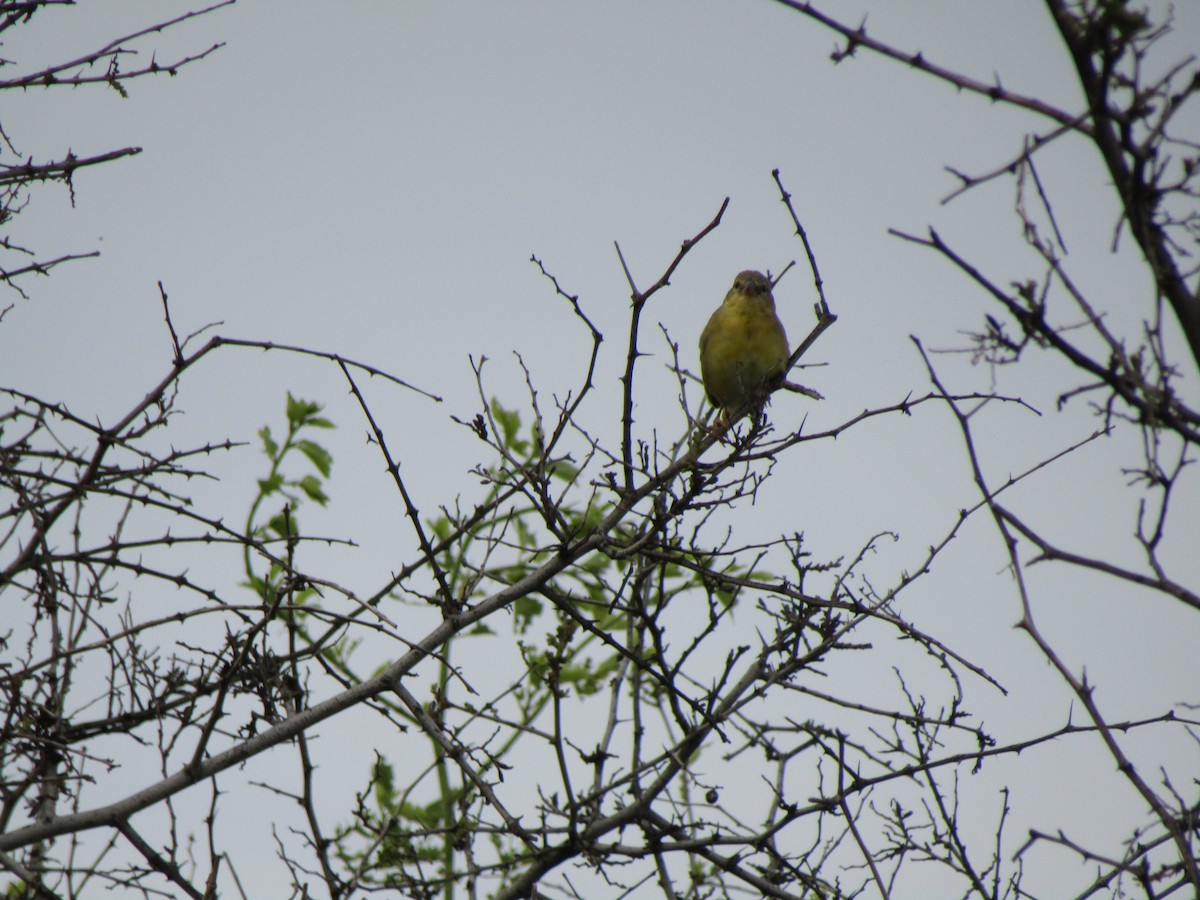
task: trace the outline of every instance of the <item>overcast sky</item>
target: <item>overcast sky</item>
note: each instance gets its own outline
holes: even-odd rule
[[[178,74],[131,82],[127,99],[104,87],[6,95],[3,127],[21,157],[44,161],[137,145],[141,155],[76,173],[73,196],[61,184],[38,187],[10,234],[44,258],[99,249],[102,255],[22,283],[30,299],[0,298],[0,380],[104,421],[119,417],[170,369],[170,350],[156,282],[168,290],[176,328],[305,345],[368,361],[444,398],[442,403],[375,381],[367,394],[394,442],[423,511],[479,490],[468,471],[483,451],[449,416],[469,419],[480,408],[469,357],[488,356],[486,392],[515,407],[525,400],[518,350],[546,399],[578,386],[589,340],[529,259],[535,253],[605,333],[597,392],[581,412],[591,432],[615,444],[630,292],[613,244],[618,241],[639,288],[657,280],[678,249],[731,198],[722,226],[695,249],[647,310],[641,341],[649,351],[637,409],[638,433],[673,439],[685,426],[661,323],[694,373],[697,335],[740,269],[780,270],[797,260],[775,295],[793,345],[813,326],[814,286],[770,171],[779,168],[815,250],[838,319],[796,376],[828,398],[776,397],[771,420],[818,429],[931,388],[909,334],[933,348],[960,347],[989,307],[979,291],[935,256],[886,233],[936,229],[1002,283],[1042,271],[1022,246],[1011,181],[1002,179],[943,206],[956,183],[944,166],[981,174],[1009,161],[1042,122],[863,53],[833,66],[834,36],[773,2],[452,3],[241,3],[138,42],[124,69],[226,45]],[[883,419],[781,462],[771,491],[730,518],[743,544],[803,529],[818,555],[838,556],[886,528],[901,534],[871,565],[889,584],[977,500],[950,415],[928,407],[909,419]],[[342,378],[332,365],[229,349],[186,378],[172,441],[250,440],[264,422],[280,426],[285,391],[325,403],[339,430],[326,438],[334,453],[333,508],[318,519],[325,533],[353,533],[362,548],[345,565],[362,589],[381,581],[410,532]],[[1157,714],[1196,694],[1200,622],[1160,596],[1108,595],[1109,584],[1035,573],[1044,624],[1074,667],[1086,666],[1112,716]],[[1066,722],[1073,699],[1014,625],[1020,613],[995,532],[980,519],[904,613],[988,667],[1011,691],[988,715],[1014,738]],[[826,3],[875,35],[978,78],[1077,110],[1080,100],[1063,50],[1040,3],[1014,2]],[[1116,208],[1094,151],[1065,141],[1041,161],[1079,281],[1122,325],[1144,317],[1145,276],[1126,246],[1109,255]],[[1119,468],[1138,459],[1132,435],[1104,442],[1015,493],[1014,502],[1062,539],[1130,563],[1136,495],[1123,490]],[[1076,379],[1032,362],[997,383],[1046,414],[999,409],[981,423],[991,476],[999,480],[1086,436],[1098,424],[1079,403],[1057,414],[1054,399]],[[27,71],[74,56],[195,5],[112,1],[43,10],[31,26],[11,30],[0,55]],[[1025,784],[1050,807],[1078,805],[1084,830],[1140,820],[1132,798],[1088,796],[1088,778],[1113,768],[1110,759],[1073,760],[1078,747],[1048,748]],[[197,489],[209,507],[242,516],[261,466],[253,446],[222,469],[220,485]],[[331,727],[321,733],[346,779],[322,784],[329,800],[362,784],[372,745]],[[1196,584],[1199,524],[1177,519],[1167,550]],[[1195,745],[1163,749],[1134,735],[1128,744],[1151,764],[1196,772]],[[937,358],[952,390],[988,389],[991,374],[956,355]],[[1200,4],[1178,3],[1174,61],[1200,36]],[[246,861],[261,885],[278,884],[278,862]],[[1182,356],[1187,397],[1200,397],[1195,369]]]

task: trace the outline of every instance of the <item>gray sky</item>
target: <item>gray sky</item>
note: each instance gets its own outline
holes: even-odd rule
[[[588,429],[615,445],[629,293],[612,243],[618,240],[640,288],[655,281],[680,246],[732,198],[722,226],[693,252],[646,311],[638,431],[674,439],[684,426],[660,321],[694,372],[697,335],[739,269],[796,266],[775,293],[793,345],[812,327],[813,282],[770,173],[779,167],[813,244],[837,322],[806,360],[824,364],[797,375],[828,399],[775,398],[771,420],[815,430],[930,388],[910,333],[932,348],[958,347],[990,308],[978,290],[931,254],[886,234],[889,227],[921,233],[930,225],[1004,284],[1042,271],[1022,244],[1010,180],[1000,179],[945,206],[938,202],[957,185],[944,166],[981,174],[1009,160],[1041,122],[867,55],[833,66],[834,37],[772,2],[554,4],[242,3],[133,45],[164,62],[224,41],[216,55],[179,73],[131,83],[128,100],[103,87],[8,96],[2,125],[21,155],[39,160],[140,145],[142,155],[76,174],[73,209],[65,187],[41,186],[11,232],[43,258],[100,248],[101,258],[68,264],[33,282],[0,326],[0,382],[67,403],[78,413],[109,420],[129,408],[168,371],[171,353],[155,282],[164,282],[179,332],[221,321],[214,333],[310,346],[368,361],[443,397],[443,404],[376,382],[367,391],[424,511],[480,490],[468,472],[484,449],[448,417],[471,418],[479,407],[468,356],[488,356],[486,392],[517,406],[527,399],[512,350],[521,352],[545,401],[579,385],[588,337],[528,259],[536,253],[605,333],[598,389],[582,412]],[[728,517],[742,543],[803,529],[817,555],[847,554],[884,528],[900,532],[868,568],[888,585],[977,500],[950,415],[928,406],[909,419],[885,418],[781,461],[771,492]],[[340,429],[326,438],[336,457],[331,511],[304,511],[323,533],[352,533],[362,547],[329,563],[364,589],[380,582],[411,535],[339,372],[327,364],[230,349],[186,379],[172,439],[180,445],[216,436],[249,441],[264,422],[280,427],[284,391],[323,402]],[[1160,713],[1195,694],[1200,621],[1159,596],[1115,595],[1105,582],[1033,569],[1040,621],[1076,670],[1085,666],[1112,718]],[[1007,700],[974,685],[987,722],[1011,740],[1066,721],[1073,699],[1014,625],[1020,614],[995,531],[978,520],[903,610],[1009,687]],[[941,64],[1076,109],[1079,100],[1064,54],[1039,3],[836,3],[837,14]],[[1146,277],[1127,247],[1108,255],[1116,209],[1093,150],[1065,142],[1040,159],[1079,282],[1122,324],[1141,319]],[[1086,450],[1015,492],[1012,503],[1072,546],[1130,563],[1134,502],[1117,469],[1138,459],[1136,441],[1125,435]],[[1030,824],[1055,828],[1068,805],[1078,839],[1140,819],[1127,787],[1088,792],[1090,778],[1110,778],[1112,761],[1075,742],[997,765],[970,788],[994,807],[997,785],[1011,782]],[[980,422],[990,476],[999,480],[1086,436],[1098,424],[1078,402],[1059,415],[1054,399],[1076,379],[1032,361],[998,381],[1046,415],[996,408]],[[110,2],[44,11],[1,49],[22,71],[78,54],[192,5]],[[362,782],[373,745],[388,753],[389,739],[367,715],[319,732],[328,758],[321,790],[333,809]],[[244,511],[262,458],[250,447],[222,467],[220,485],[196,487],[208,508]],[[1127,738],[1131,752],[1185,780],[1196,772],[1195,745],[1163,748],[1146,735]],[[955,355],[937,361],[953,390],[988,389],[991,374]],[[1177,59],[1200,29],[1200,5],[1177,4]],[[846,679],[889,679],[892,647],[884,644]],[[268,851],[243,863],[258,885],[276,886],[283,870]],[[1186,561],[1200,530],[1177,519],[1169,554]],[[267,846],[261,820],[228,824]],[[1197,398],[1196,371],[1185,364],[1186,396]],[[254,764],[229,784],[255,780]],[[142,784],[137,772],[113,784]]]

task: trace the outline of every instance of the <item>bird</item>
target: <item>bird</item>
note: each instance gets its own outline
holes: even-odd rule
[[[739,273],[721,305],[711,316],[701,335],[699,345],[701,373],[707,396],[713,405],[724,412],[718,424],[727,424],[728,416],[746,407],[752,400],[765,395],[770,383],[784,375],[790,351],[784,327],[776,314],[770,279],[754,269]]]

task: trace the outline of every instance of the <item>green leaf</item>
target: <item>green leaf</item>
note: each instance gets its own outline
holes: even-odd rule
[[[296,398],[288,391],[286,409],[286,414],[293,431],[297,430],[313,419],[322,408],[320,404]]]
[[[598,629],[610,633],[623,631],[625,627],[626,619],[625,615],[621,613],[607,613],[596,617],[594,624]]]
[[[277,443],[273,439],[269,427],[265,426],[259,430],[258,434],[263,444],[264,451],[269,458],[275,458],[279,450]]]
[[[518,633],[524,633],[532,622],[543,611],[543,603],[539,600],[526,596],[516,600],[513,605],[514,625]]]
[[[282,511],[271,518],[267,526],[278,535],[285,538],[294,536],[298,533],[297,528],[297,524],[295,516],[290,514],[285,516]]]
[[[300,440],[295,444],[298,448],[312,463],[325,478],[330,478],[332,463],[332,456],[327,450],[317,443],[307,440]]]
[[[584,571],[594,575],[602,575],[610,566],[612,561],[609,557],[598,554],[584,560],[580,566]]]
[[[259,598],[266,596],[267,589],[267,585],[265,581],[257,576],[251,575],[244,584],[244,585],[252,590]]]
[[[282,488],[284,482],[281,474],[275,473],[267,478],[258,480],[259,492],[264,497],[277,492]]]
[[[596,669],[591,668],[591,660],[587,660],[582,664],[575,663],[564,666],[559,674],[560,683],[574,685],[576,690],[581,696],[592,695],[603,689],[609,682],[611,675],[617,670],[620,660],[616,653],[600,661]]]
[[[395,804],[394,771],[391,765],[385,760],[377,757],[373,774],[375,782],[374,790],[376,803],[382,809],[391,810]]]
[[[498,400],[494,398],[491,404],[491,409],[493,417],[500,426],[503,436],[503,443],[507,446],[511,446],[515,443],[520,427],[520,417],[517,412],[504,409],[500,404]]]
[[[514,522],[519,544],[523,548],[529,548],[536,546],[536,536],[523,517],[517,517]]]
[[[579,468],[563,460],[556,460],[548,466],[548,473],[553,477],[568,483],[574,482],[579,474]]]
[[[499,572],[500,576],[509,584],[513,584],[528,575],[531,569],[528,565],[516,564],[502,568]]]
[[[309,475],[301,479],[298,484],[302,491],[311,499],[323,506],[327,503],[328,498],[322,489],[322,481],[315,476]]]
[[[446,807],[444,802],[439,799],[423,807],[409,802],[402,803],[397,811],[400,817],[417,823],[427,829],[433,829],[442,824]]]
[[[582,533],[587,533],[599,526],[610,509],[610,504],[590,504],[581,516],[576,516],[578,523],[575,527]]]

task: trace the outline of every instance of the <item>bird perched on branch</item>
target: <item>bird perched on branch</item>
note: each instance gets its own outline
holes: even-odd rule
[[[700,337],[700,360],[702,377],[709,401],[722,410],[722,421],[746,406],[751,400],[765,395],[772,381],[784,375],[790,351],[784,328],[776,314],[770,280],[759,271],[747,270],[738,275],[720,307],[712,314]]]

